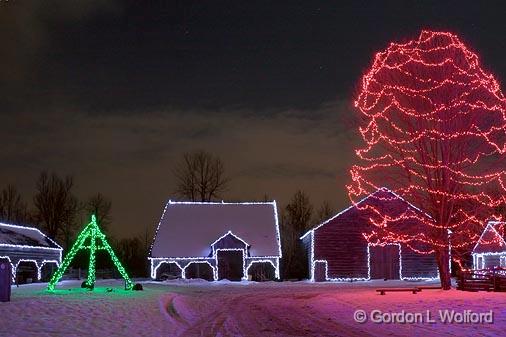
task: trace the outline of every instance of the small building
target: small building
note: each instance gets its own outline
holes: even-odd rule
[[[473,262],[473,269],[477,270],[498,267],[506,268],[506,243],[503,236],[499,233],[503,233],[506,222],[489,221],[472,252]]]
[[[408,211],[424,216],[429,216],[393,192],[385,188],[382,188],[305,233],[301,238],[308,256],[309,270],[309,278],[313,281],[355,281],[375,279],[393,279],[410,280],[435,279],[440,277],[434,253],[426,254],[420,254],[404,243],[398,242],[382,242],[380,238],[368,239],[368,234],[374,231],[374,226],[370,222],[372,214],[368,206],[371,206],[394,218],[398,215]],[[398,224],[402,228],[416,228],[417,224],[411,219],[406,222]]]
[[[0,223],[0,260],[8,260],[12,267],[13,281],[19,283],[23,283],[39,281],[48,281],[54,271],[60,265],[62,256],[62,247],[48,237],[36,228]]]
[[[278,279],[280,274],[279,262],[281,255],[280,237],[276,202],[254,202],[236,203],[214,202],[181,202],[169,201],[164,210],[153,241],[149,259],[151,263],[151,275],[152,279],[177,278],[200,278],[210,280],[228,279],[236,281],[248,279],[249,275],[253,280]]]

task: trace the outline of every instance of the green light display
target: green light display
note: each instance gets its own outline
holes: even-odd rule
[[[91,221],[80,233],[71,249],[57,270],[53,275],[48,285],[48,290],[53,291],[57,282],[59,281],[77,253],[82,249],[89,249],[90,255],[88,273],[86,281],[86,286],[91,289],[93,289],[96,277],[96,250],[106,250],[109,254],[115,266],[125,281],[125,289],[132,289],[133,285],[131,280],[111,247],[107,241],[105,236],[98,226],[95,215],[91,215]]]

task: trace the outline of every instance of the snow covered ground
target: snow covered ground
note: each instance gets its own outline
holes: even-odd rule
[[[35,284],[12,287],[12,302],[0,303],[0,336],[504,336],[506,329],[506,293],[471,293],[458,291],[426,290],[416,294],[408,293],[388,293],[383,296],[376,293],[374,288],[383,287],[410,286],[421,283],[382,281],[333,284],[313,284],[305,282],[238,283],[194,281],[144,282],[144,292],[122,291],[122,282],[113,280],[97,281],[95,292],[79,289],[80,281],[63,281],[55,293],[45,292],[45,284]],[[495,322],[482,324],[445,324],[440,321],[437,311],[446,309],[458,311],[471,310],[479,313],[493,311]],[[385,313],[400,312],[423,313],[424,321],[414,324],[397,323],[393,324],[371,322],[369,315],[375,309]],[[366,323],[356,323],[353,318],[357,309],[364,309],[369,319]],[[428,309],[436,323],[425,322]],[[107,287],[113,287],[113,292],[107,292]]]

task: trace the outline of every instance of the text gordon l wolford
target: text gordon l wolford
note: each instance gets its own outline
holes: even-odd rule
[[[355,310],[354,316],[354,320],[359,323],[364,323],[368,321],[375,323],[392,324],[430,323],[459,324],[492,324],[494,321],[494,314],[492,310],[485,312],[477,312],[470,310],[459,311],[451,309],[438,310],[436,313],[429,310],[422,312],[409,312],[404,310],[397,312],[375,310],[371,310],[368,315],[364,310]]]

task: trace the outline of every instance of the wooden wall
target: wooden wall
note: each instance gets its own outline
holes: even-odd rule
[[[438,277],[438,269],[436,261],[434,254],[419,254],[415,252],[408,247],[401,245],[402,253],[402,276],[412,278],[434,278]]]
[[[368,243],[362,233],[369,233],[372,229],[369,220],[371,216],[368,210],[352,208],[318,228],[314,232],[314,260],[327,260],[327,274],[329,279],[368,278],[368,256],[367,251]],[[402,257],[402,278],[434,278],[438,276],[437,264],[433,254],[426,255],[417,253],[406,246],[401,246]],[[404,201],[397,200],[391,201],[383,201],[371,199],[370,202],[387,214],[395,215],[406,209],[407,205]],[[311,236],[309,233],[302,242],[310,261]],[[416,229],[417,224],[407,222],[399,224],[400,228],[405,228],[409,231]],[[393,267],[398,269],[399,264],[398,259]]]
[[[36,260],[40,267],[43,260],[59,260],[60,254],[58,250],[50,250],[30,248],[6,247],[1,246],[0,249],[0,256],[8,256],[10,259],[12,264],[15,266],[19,260]]]
[[[314,260],[326,260],[328,264],[328,268],[327,272],[329,278],[368,278],[367,243],[362,234],[365,230],[366,220],[362,218],[361,213],[356,209],[350,209],[349,211],[326,224],[314,231]]]
[[[249,250],[245,243],[234,236],[230,234],[228,234],[222,238],[213,245],[215,250],[220,249],[241,249],[245,250],[246,257],[247,256],[249,256]]]
[[[489,268],[498,267],[500,266],[500,255],[486,255],[488,256],[484,256],[485,268]],[[505,254],[502,256],[506,256],[506,252]]]
[[[302,241],[302,244],[307,257],[308,269],[309,273],[308,277],[310,280],[311,276],[311,267],[312,269],[311,262],[311,238],[312,234],[310,233],[304,237]]]

